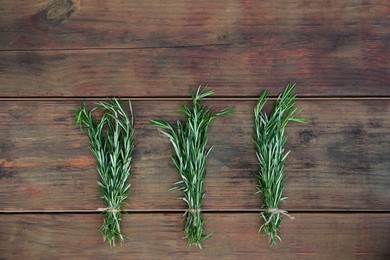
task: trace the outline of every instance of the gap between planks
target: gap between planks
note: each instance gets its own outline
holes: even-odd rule
[[[345,209],[341,210],[322,210],[318,209],[308,210],[307,209],[303,210],[296,209],[294,210],[288,210],[288,213],[294,214],[298,213],[301,214],[311,214],[315,213],[326,214],[376,214],[390,213],[390,210],[370,210],[372,209],[362,210]],[[102,214],[103,212],[96,210],[23,210],[21,211],[0,211],[0,215],[11,214]],[[124,210],[123,213],[126,214],[172,214],[179,213],[183,214],[187,211],[183,209],[152,209],[150,210]],[[251,209],[225,209],[215,210],[205,209],[201,212],[208,214],[235,214],[252,213],[256,213],[260,214],[263,210]]]
[[[211,44],[185,45],[178,45],[156,46],[134,47],[98,47],[64,48],[41,49],[35,48],[28,49],[26,48],[4,49],[0,49],[0,52],[55,52],[60,51],[64,52],[83,51],[110,51],[137,50],[160,49],[179,49],[192,48],[215,47],[224,47],[234,45],[231,43],[209,43]]]
[[[296,100],[301,101],[390,101],[390,96],[353,96],[331,97],[333,96],[323,97],[312,96],[310,97],[297,97]],[[92,101],[109,100],[111,97],[0,97],[0,101]],[[192,99],[189,97],[135,97],[123,96],[118,98],[122,100],[143,101],[188,101]],[[210,101],[257,101],[259,97],[214,97],[212,98],[204,98],[205,101],[209,100]],[[269,100],[273,101],[277,99],[277,97],[271,96]]]

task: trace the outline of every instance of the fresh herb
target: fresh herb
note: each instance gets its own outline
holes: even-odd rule
[[[204,183],[206,171],[206,159],[213,147],[206,148],[208,139],[208,128],[211,121],[219,116],[231,114],[233,110],[225,109],[215,113],[210,110],[210,108],[202,104],[202,99],[213,94],[213,90],[206,91],[207,84],[203,89],[200,85],[194,94],[191,90],[192,104],[191,108],[184,105],[180,105],[180,111],[186,116],[186,123],[177,122],[175,126],[171,126],[168,122],[161,120],[151,120],[152,125],[168,130],[166,131],[160,130],[161,133],[168,137],[173,146],[175,153],[171,159],[181,178],[181,180],[175,183],[172,189],[177,189],[182,191],[184,195],[183,199],[189,207],[185,213],[186,221],[184,233],[189,245],[195,245],[202,249],[201,243],[208,238],[211,234],[206,233],[204,229],[204,221],[201,210],[203,199],[205,195],[204,190]]]
[[[287,200],[283,195],[284,183],[286,179],[284,175],[284,168],[285,160],[289,153],[285,151],[285,144],[287,140],[285,133],[285,129],[289,121],[293,121],[301,123],[306,123],[306,119],[297,117],[303,109],[296,108],[296,96],[293,92],[296,86],[295,84],[289,83],[277,99],[272,111],[269,116],[262,111],[268,98],[268,90],[263,91],[254,110],[255,118],[255,136],[254,138],[256,153],[259,163],[260,170],[256,176],[258,181],[257,192],[262,194],[262,205],[263,211],[261,215],[265,223],[260,227],[259,232],[263,231],[269,237],[271,245],[276,244],[276,238],[281,239],[279,235],[279,229],[282,222],[282,215],[289,216],[286,210],[279,209],[280,202]]]
[[[120,225],[123,201],[127,198],[130,185],[126,182],[131,174],[130,167],[134,145],[134,124],[133,115],[130,102],[131,119],[127,114],[120,101],[114,99],[110,102],[99,102],[97,103],[102,109],[103,114],[99,123],[92,114],[95,108],[90,111],[86,108],[86,104],[81,108],[76,111],[76,123],[82,130],[84,125],[88,133],[89,141],[91,150],[97,161],[97,169],[100,176],[98,183],[102,199],[105,203],[107,207],[98,209],[104,214],[104,221],[102,225],[99,229],[103,236],[103,240],[107,242],[110,246],[115,246],[116,239],[123,243],[125,235],[121,233]]]

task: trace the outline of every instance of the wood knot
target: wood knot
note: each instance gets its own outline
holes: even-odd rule
[[[219,34],[218,35],[218,40],[225,41],[229,39],[230,37],[228,33],[221,33]]]
[[[46,8],[42,10],[38,13],[38,17],[42,20],[52,24],[59,24],[71,16],[71,15],[75,10],[75,5],[73,1],[71,0],[53,0]]]
[[[3,166],[3,164],[0,164],[0,179],[3,178],[7,178],[11,177],[11,173],[8,169]]]
[[[353,137],[353,138],[362,139],[367,135],[367,132],[363,129],[359,127],[355,128],[354,127],[351,131],[351,133]]]
[[[301,143],[305,144],[309,144],[312,140],[316,138],[316,137],[313,131],[308,129],[306,129],[299,133],[299,134],[301,142]]]

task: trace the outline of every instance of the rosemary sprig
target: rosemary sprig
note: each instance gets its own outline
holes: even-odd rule
[[[97,161],[97,169],[101,179],[97,181],[101,195],[101,199],[106,203],[106,208],[97,209],[104,214],[104,221],[99,230],[102,234],[104,240],[111,246],[115,246],[116,239],[123,243],[125,235],[121,233],[120,225],[123,201],[127,198],[130,185],[126,182],[131,174],[130,167],[134,145],[134,123],[132,110],[130,102],[131,119],[127,114],[120,101],[114,99],[110,102],[99,102],[97,103],[104,112],[99,123],[92,114],[96,107],[89,112],[85,105],[76,111],[76,123],[82,130],[84,125],[88,133],[90,148]]]
[[[191,92],[192,100],[192,104],[191,108],[184,105],[180,105],[180,111],[186,116],[186,123],[177,122],[175,126],[171,126],[168,122],[161,120],[151,120],[152,125],[168,130],[166,131],[160,130],[160,132],[168,137],[174,149],[175,153],[171,159],[181,178],[182,179],[175,183],[172,189],[177,189],[182,191],[184,195],[183,199],[187,204],[188,208],[185,214],[186,218],[186,222],[184,232],[189,245],[194,245],[202,249],[201,243],[208,238],[211,234],[206,233],[204,229],[204,221],[201,210],[203,199],[205,195],[204,188],[204,183],[206,171],[206,159],[213,147],[206,148],[208,139],[208,127],[210,122],[218,116],[227,115],[232,113],[232,109],[225,109],[218,112],[212,112],[209,107],[202,104],[202,99],[213,94],[213,90],[206,91],[207,84],[203,89],[200,85],[195,93]]]
[[[289,82],[283,92],[279,95],[269,116],[262,111],[265,104],[268,98],[268,90],[263,91],[259,98],[258,102],[254,109],[255,121],[255,134],[254,138],[256,153],[259,163],[260,170],[256,176],[258,181],[257,192],[262,194],[262,208],[265,210],[260,214],[265,222],[260,228],[259,232],[263,231],[269,237],[271,245],[276,244],[276,238],[281,239],[279,235],[279,229],[282,222],[282,215],[288,216],[287,211],[279,209],[279,205],[281,201],[285,201],[287,198],[283,196],[284,183],[287,177],[284,174],[284,168],[285,160],[289,153],[285,151],[284,147],[287,140],[285,133],[286,126],[289,121],[293,121],[301,123],[306,123],[306,119],[297,117],[303,109],[296,108],[296,96],[293,92],[296,86],[295,84]]]

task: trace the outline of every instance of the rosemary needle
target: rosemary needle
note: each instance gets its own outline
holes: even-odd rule
[[[208,131],[209,123],[214,119],[219,116],[231,114],[232,110],[226,109],[216,112],[212,112],[209,107],[202,104],[202,99],[213,94],[213,90],[206,91],[207,84],[203,89],[200,85],[196,92],[192,93],[192,103],[190,108],[184,105],[180,105],[180,111],[186,116],[186,122],[177,121],[176,125],[172,126],[168,122],[161,120],[152,120],[151,124],[167,131],[160,130],[161,133],[168,137],[174,149],[175,154],[171,158],[172,161],[181,178],[178,182],[174,183],[173,189],[178,189],[182,191],[184,195],[182,199],[186,202],[188,208],[185,214],[186,221],[184,232],[189,245],[195,245],[202,249],[201,243],[208,238],[211,234],[207,234],[204,229],[204,221],[201,210],[203,199],[205,195],[204,190],[204,183],[206,171],[206,159],[212,148],[206,148],[208,139]]]
[[[88,133],[90,148],[97,161],[97,169],[101,179],[97,181],[102,199],[105,203],[107,207],[98,209],[104,216],[104,221],[99,230],[102,234],[104,240],[111,246],[115,246],[116,239],[123,243],[125,235],[121,233],[120,225],[123,201],[127,198],[130,186],[127,182],[131,174],[130,167],[134,145],[134,123],[132,110],[130,102],[131,119],[127,114],[120,101],[114,99],[110,102],[99,102],[97,103],[103,112],[101,119],[98,123],[96,119],[92,114],[96,107],[89,112],[85,105],[76,111],[76,123],[82,130],[84,126]]]
[[[267,100],[268,94],[267,90],[263,91],[259,98],[258,102],[254,109],[255,121],[255,131],[254,142],[260,170],[256,176],[258,181],[257,192],[262,194],[262,208],[265,210],[260,214],[265,222],[260,228],[259,232],[263,231],[269,238],[271,245],[276,244],[276,238],[281,239],[279,235],[279,229],[282,222],[282,215],[288,216],[287,211],[279,209],[280,202],[287,200],[283,195],[284,183],[286,179],[284,175],[284,168],[285,160],[289,153],[285,151],[284,147],[287,140],[285,133],[286,126],[289,121],[293,121],[301,123],[306,123],[306,119],[297,117],[302,110],[295,107],[296,101],[296,96],[293,92],[296,86],[295,84],[289,83],[284,90],[279,96],[275,103],[272,111],[269,116],[262,111]]]

